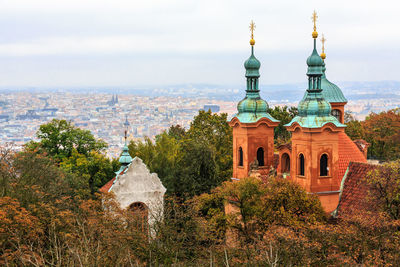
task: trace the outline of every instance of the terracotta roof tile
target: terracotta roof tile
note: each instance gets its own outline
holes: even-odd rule
[[[125,167],[122,171],[117,174],[117,176],[116,176],[109,181],[99,189],[100,192],[105,193],[109,192],[109,191],[115,180],[118,175],[120,175],[124,174],[127,170],[129,168]]]
[[[366,201],[366,197],[368,193],[369,187],[365,182],[365,178],[370,171],[378,167],[378,165],[374,165],[366,163],[354,162],[350,162],[347,173],[342,182],[341,194],[337,210],[337,214],[340,215],[340,213],[352,213],[350,212],[363,209],[370,208]]]
[[[366,159],[355,143],[343,132],[339,132],[339,159],[338,163],[339,167],[338,174],[339,179],[342,179],[348,167],[350,162],[357,162],[366,163],[367,161]]]
[[[114,178],[109,181],[99,189],[100,192],[105,193],[109,192],[110,189],[114,182],[116,178],[115,176]]]

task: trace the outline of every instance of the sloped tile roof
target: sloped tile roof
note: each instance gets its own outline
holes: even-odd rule
[[[98,190],[102,193],[108,193],[116,178],[115,176],[114,178],[109,181]]]
[[[339,135],[339,140],[338,144],[339,148],[339,158],[338,162],[339,166],[338,173],[339,180],[341,180],[345,173],[348,167],[350,162],[358,162],[365,163],[368,161],[367,160],[357,146],[344,132],[340,132]]]
[[[365,179],[369,172],[373,170],[378,167],[378,165],[356,162],[350,162],[348,169],[345,176],[342,181],[340,198],[338,206],[335,212],[337,216],[341,213],[350,213],[353,211],[369,208],[366,199],[368,193],[369,187],[367,183],[366,185]]]

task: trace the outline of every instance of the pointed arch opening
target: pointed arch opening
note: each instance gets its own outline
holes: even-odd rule
[[[257,149],[257,156],[258,166],[264,166],[264,149],[261,147]]]
[[[327,154],[323,154],[322,156],[321,154],[320,163],[320,176],[328,176],[329,172],[328,161],[328,156]]]
[[[300,176],[304,176],[305,174],[305,159],[303,154],[301,152],[299,155],[299,164],[298,173]]]
[[[238,166],[243,166],[243,151],[242,147],[239,147],[238,156],[239,156],[238,161]]]

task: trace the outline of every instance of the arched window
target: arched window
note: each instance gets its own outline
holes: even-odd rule
[[[285,152],[282,156],[281,161],[281,167],[282,165],[281,171],[282,173],[286,173],[290,172],[290,158],[288,154],[286,153]]]
[[[331,112],[332,115],[337,118],[337,119],[340,123],[341,115],[341,111],[337,109],[333,109]]]
[[[305,159],[303,154],[300,154],[299,157],[299,175],[304,176],[305,174]]]
[[[137,229],[143,232],[147,232],[148,220],[148,209],[146,205],[144,203],[140,202],[134,202],[128,208],[132,215],[132,221]]]
[[[327,154],[323,154],[320,159],[320,176],[328,176],[328,158]]]
[[[258,165],[260,166],[264,166],[264,150],[261,146],[259,149],[258,147],[257,153],[257,157]]]
[[[239,147],[239,157],[238,166],[243,166],[243,151],[242,147]]]

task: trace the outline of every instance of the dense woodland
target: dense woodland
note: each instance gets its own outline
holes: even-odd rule
[[[14,153],[11,145],[0,147],[0,265],[7,266],[244,266],[398,265],[400,260],[400,109],[378,113],[372,113],[363,121],[355,120],[350,114],[346,114],[347,134],[353,139],[364,139],[370,143],[369,157],[383,161],[383,165],[367,175],[362,182],[369,184],[371,189],[366,200],[369,208],[342,215],[335,219],[324,213],[317,197],[307,193],[297,185],[287,180],[271,177],[264,183],[254,178],[247,178],[235,183],[229,182],[232,172],[232,132],[227,123],[227,115],[200,111],[187,130],[177,125],[158,135],[154,141],[147,139],[143,142],[130,142],[129,147],[130,155],[142,158],[152,172],[156,172],[167,189],[164,217],[156,222],[151,237],[138,226],[138,219],[126,210],[121,210],[111,194],[99,194],[98,189],[113,177],[119,166],[118,160],[110,160],[104,155],[107,144],[97,139],[88,131],[77,128],[65,120],[54,120],[41,126],[37,133],[38,141],[27,143],[23,151]],[[269,112],[282,123],[275,130],[276,143],[281,144],[290,141],[290,135],[283,126],[298,112],[295,108],[276,107]],[[226,214],[224,207],[229,204],[235,212]]]

